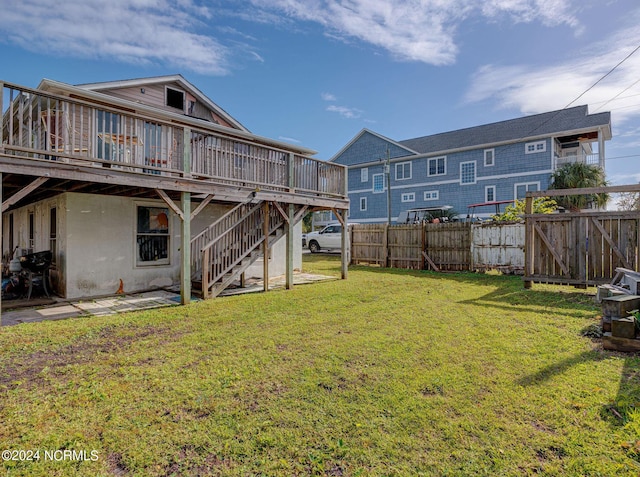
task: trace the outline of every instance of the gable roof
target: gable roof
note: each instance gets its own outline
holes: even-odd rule
[[[76,85],[76,87],[86,90],[99,92],[113,89],[137,87],[169,83],[177,83],[186,91],[195,97],[220,116],[235,127],[246,132],[250,132],[249,130],[203,93],[199,89],[189,82],[180,74],[142,78],[92,83],[88,83]]]
[[[599,128],[604,128],[605,139],[611,139],[610,113],[606,112],[588,115],[588,105],[583,105],[570,108],[508,120],[437,134],[399,141],[398,143],[421,154],[425,154],[484,145],[545,137],[551,135],[566,135],[589,131]]]
[[[410,148],[380,134],[366,128],[364,128],[355,136],[339,151],[327,162],[333,162],[337,159],[364,136],[370,134],[385,142],[398,147],[399,148],[406,151],[408,153],[405,155],[417,155],[418,152]]]

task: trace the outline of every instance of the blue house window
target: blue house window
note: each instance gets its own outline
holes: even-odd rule
[[[497,186],[494,185],[490,186],[486,186],[485,189],[485,202],[492,202],[496,201],[496,187]]]
[[[366,167],[361,169],[361,182],[368,182],[368,167],[367,169]]]
[[[525,146],[525,153],[528,154],[532,153],[545,152],[546,150],[546,141],[538,141],[536,142],[526,143]]]
[[[431,191],[425,191],[424,194],[424,199],[425,201],[434,200],[439,200],[439,191],[435,190]]]
[[[361,197],[360,200],[360,211],[366,211],[367,209],[367,198],[365,197]]]
[[[536,191],[540,190],[540,182],[532,182],[530,183],[520,183],[514,185],[514,197],[517,199],[522,199],[526,197],[526,192],[531,191]]]
[[[494,149],[487,149],[485,150],[484,151],[484,166],[489,167],[487,166],[492,166],[495,164],[494,159]]]
[[[411,162],[402,162],[404,163],[399,163],[395,165],[395,170],[396,180],[400,180],[411,179],[412,173],[412,166]]]
[[[384,178],[384,174],[374,174],[372,175],[373,185],[373,193],[382,193],[385,189]]]
[[[444,157],[440,157],[428,159],[428,176],[445,175],[446,173],[446,157],[442,156]]]
[[[470,161],[468,162],[462,162],[460,165],[460,184],[475,184],[476,180],[476,161]]]
[[[401,202],[414,202],[415,200],[415,193],[411,192],[413,193],[403,193],[401,196]]]

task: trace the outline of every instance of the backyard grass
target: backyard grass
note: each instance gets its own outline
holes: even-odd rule
[[[500,275],[448,274],[353,267],[348,278],[262,293],[217,299],[181,307],[111,316],[29,324],[0,328],[0,450],[39,451],[39,460],[0,460],[0,474],[12,476],[168,476],[195,475],[460,476],[638,476],[640,472],[640,359],[636,356],[604,351],[599,343],[580,334],[599,314],[591,295],[569,288],[537,285],[525,291],[520,278]],[[305,256],[305,270],[339,276],[339,256]]]

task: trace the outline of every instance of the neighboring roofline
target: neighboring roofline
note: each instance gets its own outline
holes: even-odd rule
[[[79,84],[74,86],[82,89],[96,91],[108,89],[128,88],[154,84],[161,84],[171,82],[178,82],[183,88],[191,93],[212,109],[222,116],[227,122],[246,132],[250,132],[249,130],[218,105],[209,98],[180,74],[158,76],[152,77],[91,83]]]
[[[359,139],[363,134],[367,133],[371,134],[377,137],[398,147],[407,151],[412,154],[419,154],[418,152],[411,149],[393,140],[367,128],[363,128],[360,132],[355,135],[352,140],[331,158],[328,162],[333,162],[345,151]]]
[[[162,110],[151,106],[126,100],[88,89],[81,88],[65,83],[44,78],[41,81],[37,89],[54,93],[60,92],[77,95],[102,104],[111,104],[137,112],[143,113],[148,116],[177,123],[192,125],[199,128],[211,129],[226,135],[236,136],[238,138],[271,146],[288,151],[310,156],[316,155],[318,151],[257,135],[247,131],[228,127],[204,120],[169,111]]]
[[[517,142],[531,138],[537,138],[541,136],[547,137],[552,136],[576,134],[576,131],[582,132],[605,128],[607,133],[604,139],[609,140],[612,138],[611,127],[611,117],[610,112],[604,111],[600,113],[589,114],[588,109],[588,105],[583,104],[566,108],[534,114],[482,124],[427,135],[404,139],[399,141],[401,143],[419,140],[441,135],[455,133],[459,133],[489,126],[493,126],[523,120],[532,120],[539,116],[551,115],[551,117],[537,127],[539,128],[547,122],[551,120],[564,111],[571,110],[584,109],[586,112],[585,116],[591,116],[608,115],[607,124],[601,124],[590,127],[577,130],[560,130],[540,135],[540,134],[534,136],[526,135],[519,138],[513,138],[518,140]],[[537,128],[531,131],[532,133],[536,131]]]
[[[436,151],[420,154],[412,150],[413,155],[401,156],[389,159],[391,163],[400,162],[410,160],[443,156],[456,153],[479,149],[489,149],[494,147],[523,142],[528,141],[532,141],[568,135],[573,135],[591,131],[595,129],[602,129],[602,125],[598,127],[586,128],[573,130],[563,131],[557,133],[526,137],[491,143],[478,144],[461,148],[455,148]],[[349,168],[366,167],[380,164],[380,161],[371,161],[369,162],[353,164],[346,166]],[[609,133],[608,137],[611,139],[610,126],[608,128]]]

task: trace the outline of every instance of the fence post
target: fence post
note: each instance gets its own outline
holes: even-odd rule
[[[383,266],[386,268],[390,266],[389,248],[388,239],[388,234],[389,224],[384,224],[382,240],[383,241],[382,246],[383,244]]]
[[[532,277],[534,271],[533,268],[533,254],[534,234],[533,219],[531,216],[533,213],[533,198],[528,193],[525,199],[525,263],[524,272],[525,276],[524,285],[524,289],[531,289],[533,281],[525,279],[528,277]]]

